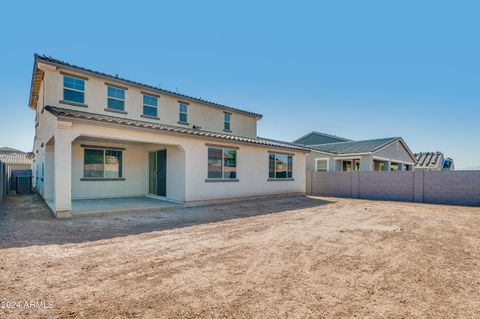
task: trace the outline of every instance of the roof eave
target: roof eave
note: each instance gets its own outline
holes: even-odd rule
[[[206,138],[206,139],[223,140],[228,141],[234,144],[241,144],[275,149],[288,150],[292,152],[310,153],[310,149],[298,146],[283,145],[270,145],[259,142],[258,143],[225,138],[220,137],[216,136],[208,136],[211,134],[226,135],[213,132],[205,131],[197,131],[205,134],[203,135],[182,133],[168,130],[160,130],[166,134],[180,135],[184,136]],[[52,106],[46,106],[46,110],[58,119],[68,121],[87,122],[100,123],[108,125],[109,124],[116,126],[120,125],[145,130],[157,130],[154,128],[148,127],[134,126],[126,124],[116,123],[103,121],[98,119],[90,118],[83,118],[79,116],[72,116],[57,114],[51,110]],[[184,128],[166,125],[162,125],[166,127],[183,129]],[[139,122],[134,120],[119,118],[119,120],[128,121]],[[155,123],[144,122],[150,125]],[[231,136],[238,138],[243,138],[245,137]],[[53,108],[58,110],[58,108],[54,107]]]
[[[47,60],[36,54],[35,57],[35,66],[39,59],[44,63],[57,67],[62,68],[76,72],[87,74],[92,76],[99,77],[110,80],[122,83],[122,84],[155,91],[159,93],[172,96],[177,98],[207,105],[218,108],[237,113],[256,118],[258,120],[262,119],[263,115],[258,113],[252,112],[247,111],[224,105],[220,105],[215,103],[173,92],[167,90],[163,90],[155,87],[129,80],[120,78],[107,74],[100,72],[95,72],[94,70],[90,70],[84,69],[70,65],[65,64]]]
[[[34,91],[34,82],[37,72],[38,68],[37,67],[38,59],[38,55],[36,54],[34,54],[34,62],[33,66],[31,82],[29,100],[29,106],[32,110],[35,109],[36,106],[33,101]]]

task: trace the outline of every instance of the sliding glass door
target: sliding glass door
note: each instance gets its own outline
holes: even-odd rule
[[[155,195],[166,196],[166,165],[167,163],[166,150],[159,150],[161,151],[149,152],[149,193]]]

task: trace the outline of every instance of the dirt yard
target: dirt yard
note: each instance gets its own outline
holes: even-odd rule
[[[479,317],[480,311],[480,208],[446,206],[324,198],[291,197],[185,209],[160,213],[125,214],[54,221],[34,196],[22,199],[8,200],[0,216],[0,300],[3,306],[15,301],[20,308],[0,310],[0,317],[167,318],[365,318],[438,318]],[[24,307],[32,299],[37,301],[37,307]]]

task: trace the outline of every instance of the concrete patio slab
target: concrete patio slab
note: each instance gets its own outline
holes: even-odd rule
[[[100,214],[122,212],[132,212],[154,210],[162,210],[173,209],[183,207],[183,204],[180,204],[165,200],[143,196],[137,197],[112,198],[102,199],[88,199],[72,200],[72,208],[71,215],[72,217],[89,216],[96,214]]]

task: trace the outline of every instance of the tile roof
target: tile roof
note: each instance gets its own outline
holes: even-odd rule
[[[19,150],[8,147],[0,147],[0,154],[4,154],[19,153],[25,153]]]
[[[368,140],[356,141],[343,142],[333,143],[314,145],[309,145],[307,146],[313,150],[316,150],[339,155],[347,154],[360,153],[364,153],[373,152],[388,144],[401,139],[400,137],[393,137],[389,138],[385,138]]]
[[[8,164],[31,164],[32,162],[27,153],[10,153],[6,154],[0,154],[0,162],[2,162]]]
[[[416,162],[415,167],[416,168],[424,168],[437,169],[441,166],[443,158],[444,158],[443,153],[436,151],[438,152],[422,152],[414,154]]]
[[[255,138],[245,137],[200,130],[155,123],[106,115],[66,109],[47,105],[45,109],[53,115],[59,117],[88,120],[106,123],[113,123],[126,126],[134,127],[138,127],[173,133],[185,135],[199,136],[207,138],[212,138],[244,143],[261,145],[270,147],[294,150],[308,152],[311,150],[301,145],[262,138]]]
[[[109,78],[116,81],[149,89],[178,98],[198,102],[203,104],[207,104],[218,108],[230,111],[241,113],[258,118],[264,117],[261,114],[244,110],[234,107],[228,106],[198,98],[163,89],[146,84],[126,79],[113,75],[97,71],[82,67],[45,55],[35,54],[35,61],[39,61],[45,62],[48,64],[54,64],[63,66],[71,69],[75,69],[82,72],[85,72],[103,77]]]
[[[333,135],[328,134],[314,131],[311,132],[299,138],[292,142],[304,145],[314,145],[332,143],[343,142],[352,141],[352,140]]]

